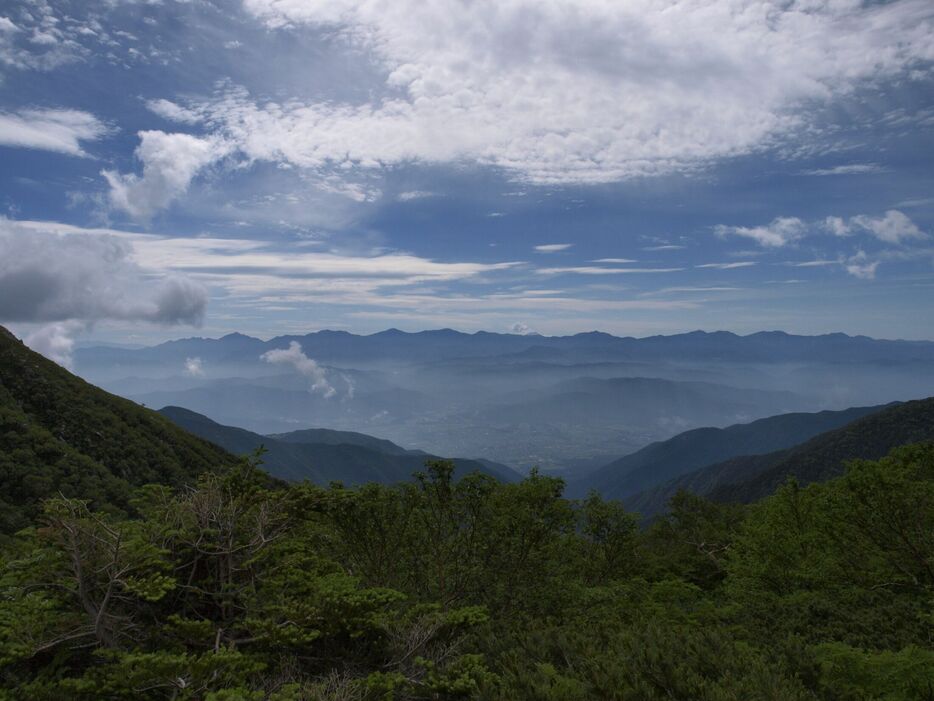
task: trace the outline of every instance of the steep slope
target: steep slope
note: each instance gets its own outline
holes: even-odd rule
[[[884,408],[877,406],[853,408],[841,411],[825,411],[814,413],[788,413],[722,428],[701,428],[684,432],[670,439],[651,444],[640,450],[610,463],[570,486],[572,493],[582,494],[592,489],[598,491],[606,498],[624,499],[696,469],[738,456],[763,454],[791,447],[829,430],[843,426],[854,420]]]
[[[664,511],[669,500],[678,490],[682,489],[720,501],[751,502],[770,494],[792,475],[802,484],[824,481],[843,474],[845,462],[854,459],[878,459],[897,446],[909,443],[934,441],[934,397],[890,406],[851,422],[840,428],[823,433],[795,447],[762,455],[738,457],[701,468],[626,500],[627,506],[647,517]]]
[[[186,432],[156,413],[91,385],[26,347],[8,331],[0,326],[0,531],[7,533],[27,525],[35,515],[41,499],[60,493],[91,500],[95,505],[125,507],[133,486],[149,483],[180,484],[206,470],[233,464],[236,458],[224,450]]]
[[[316,429],[285,434],[287,441],[275,436],[265,436],[239,428],[221,425],[202,415],[179,407],[165,407],[159,412],[186,430],[238,454],[249,453],[262,446],[266,449],[262,466],[274,476],[290,480],[308,480],[321,484],[337,481],[352,485],[373,481],[389,484],[409,480],[414,472],[423,470],[425,461],[438,457],[415,451],[406,451],[393,443],[362,434],[336,431],[324,431],[325,442],[297,442],[301,436],[312,437],[319,435]],[[454,458],[457,476],[476,471],[491,475],[502,481],[516,481],[520,476],[508,467],[483,461]],[[353,443],[333,442],[344,433]],[[391,447],[388,452],[374,447],[384,444]]]

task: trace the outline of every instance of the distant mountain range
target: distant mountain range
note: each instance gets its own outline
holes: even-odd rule
[[[0,534],[8,534],[31,522],[42,499],[59,493],[115,509],[129,509],[133,488],[148,483],[183,485],[204,471],[234,466],[238,455],[266,447],[265,466],[271,474],[282,479],[353,484],[406,481],[435,455],[464,453],[412,450],[365,432],[315,428],[264,434],[222,424],[188,408],[170,406],[156,412],[103,391],[34,352],[0,326]],[[430,361],[408,367],[399,363],[337,372],[348,388],[344,397],[335,401],[306,390],[303,379],[288,374],[194,380],[176,376],[176,393],[201,399],[219,411],[268,417],[271,411],[283,414],[271,423],[288,426],[325,411],[336,420],[350,416],[363,426],[394,425],[383,414],[432,431],[451,430],[456,439],[492,436],[505,445],[535,438],[529,450],[545,456],[566,434],[596,455],[642,431],[667,430],[671,436],[680,421],[718,423],[737,415],[761,414],[775,407],[793,407],[801,396],[781,390],[731,387],[719,383],[646,377],[604,377],[572,373],[616,372],[616,363],[569,365],[522,361],[520,381],[493,357],[445,361],[438,352]],[[840,475],[846,459],[880,457],[899,444],[934,440],[934,398],[901,403],[808,413],[784,413],[748,423],[690,430],[642,448],[570,482],[569,494],[579,497],[592,488],[650,517],[664,511],[672,495],[682,488],[717,500],[748,502],[768,495],[791,475],[804,484]],[[831,336],[812,338],[770,334],[692,334],[651,339],[620,339],[602,334],[585,334],[552,341],[610,346],[653,343],[661,357],[674,345],[694,342],[699,353],[741,345],[750,353],[762,343],[775,342],[774,354],[788,357],[812,344],[821,352],[837,348],[836,363],[923,364],[932,344]],[[392,331],[361,338],[332,331],[310,335],[336,345],[380,337],[401,352],[410,343],[437,342],[448,350],[545,341],[549,339],[441,331],[415,335]],[[246,353],[253,363],[270,343],[237,334],[216,340],[188,339],[148,349],[105,348],[98,352],[128,354],[223,352]],[[454,458],[459,475],[475,470],[508,482],[520,478],[509,466],[486,460]],[[160,379],[129,376],[123,381],[135,387],[153,387]],[[893,351],[889,360],[866,360],[885,347]],[[542,345],[525,349],[531,356],[544,353]],[[926,375],[916,375],[916,384],[922,388]]]
[[[215,339],[186,338],[146,348],[80,348],[75,353],[76,371],[94,384],[151,407],[178,406],[264,436],[310,426],[378,435],[401,445],[418,446],[435,455],[485,456],[525,471],[533,466],[577,480],[582,474],[652,443],[698,427],[722,427],[789,412],[815,412],[922,398],[934,394],[934,342],[888,341],[848,335],[799,336],[775,331],[740,336],[729,332],[699,332],[642,338],[620,337],[598,332],[555,337],[481,332],[469,334],[447,329],[410,333],[393,329],[365,336],[331,330],[264,340],[237,333]],[[295,364],[271,364],[261,359],[266,352],[288,348],[294,340],[324,384],[306,377]]]
[[[251,453],[261,446],[265,449],[262,467],[274,476],[291,481],[309,480],[319,484],[339,481],[349,486],[372,482],[388,484],[410,480],[414,472],[424,470],[425,461],[439,458],[418,450],[407,450],[389,441],[359,433],[321,429],[308,429],[268,436],[217,423],[205,416],[179,407],[164,407],[158,412],[186,430],[237,454]],[[490,462],[455,458],[455,477],[477,471],[507,482],[517,481],[521,476],[509,467]]]
[[[357,335],[342,331],[325,330],[302,335],[278,336],[267,341],[237,333],[217,339],[195,337],[177,340],[142,349],[119,348],[111,346],[79,348],[75,356],[78,367],[89,369],[99,365],[129,367],[151,363],[180,362],[195,355],[211,362],[238,362],[255,359],[268,350],[287,347],[291,341],[298,341],[308,355],[327,362],[346,363],[365,361],[401,360],[420,362],[457,358],[514,355],[516,360],[555,360],[570,352],[578,362],[583,358],[625,358],[631,360],[687,359],[744,362],[782,362],[875,363],[934,362],[934,341],[881,340],[838,333],[815,336],[794,335],[779,331],[760,332],[744,336],[722,331],[689,333],[641,338],[619,337],[597,331],[569,336],[549,336],[502,334],[483,331],[469,334],[447,329],[411,333],[391,329],[370,335]]]
[[[819,434],[795,446],[759,455],[744,455],[713,463],[660,483],[638,494],[623,496],[627,507],[647,517],[663,512],[672,496],[681,489],[719,501],[752,502],[772,493],[791,476],[803,485],[827,480],[843,473],[846,461],[857,459],[878,459],[897,446],[909,443],[934,441],[934,397],[884,407],[851,421],[840,427]],[[833,412],[840,417],[848,412]],[[867,410],[858,409],[850,411],[859,413]]]

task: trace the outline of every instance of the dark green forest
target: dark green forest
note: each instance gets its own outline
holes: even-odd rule
[[[903,446],[879,461],[852,461],[843,477],[803,487],[788,481],[774,495],[749,506],[719,504],[679,492],[668,514],[645,530],[619,503],[597,498],[565,500],[562,481],[534,473],[519,483],[505,485],[479,473],[454,482],[451,463],[431,462],[415,481],[396,486],[276,485],[250,461],[204,474],[187,486],[146,486],[137,491],[124,517],[74,498],[48,498],[36,523],[6,543],[0,578],[0,699],[204,699],[208,700],[503,699],[863,700],[934,700],[934,445]]]

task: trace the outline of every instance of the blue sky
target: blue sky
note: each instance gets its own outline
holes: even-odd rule
[[[934,338],[934,5],[925,0],[758,2],[507,0],[412,0],[74,1],[0,1],[0,320],[43,348],[89,340],[148,342],[181,335],[217,335],[235,330],[262,336],[332,327],[368,333],[392,326],[408,330],[442,327],[559,334],[598,329],[628,336],[719,328],[743,333],[776,328],[807,334],[840,331],[892,338]]]

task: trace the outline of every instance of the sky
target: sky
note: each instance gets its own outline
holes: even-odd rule
[[[262,337],[332,328],[367,334],[387,328],[566,334],[592,330],[639,336],[695,330],[839,332],[889,338],[934,339],[934,4],[927,0],[718,0],[230,0],[0,0],[0,321],[47,353],[78,342],[148,343],[188,335],[218,336],[235,330]]]

